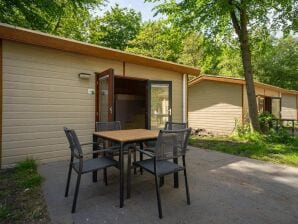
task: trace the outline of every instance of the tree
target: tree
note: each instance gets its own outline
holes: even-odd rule
[[[196,30],[204,33],[211,38],[216,38],[219,36],[229,36],[233,39],[232,30],[236,34],[240,48],[243,69],[246,82],[249,112],[249,116],[252,129],[259,132],[260,128],[257,116],[257,107],[255,93],[249,37],[249,33],[257,27],[272,25],[276,29],[283,28],[284,32],[293,29],[297,29],[297,9],[298,5],[295,0],[277,0],[273,1],[269,0],[188,0],[182,0],[178,2],[174,0],[164,0],[161,4],[156,7],[159,13],[167,14],[169,21],[182,27],[186,30]],[[150,1],[159,1],[157,0],[147,0]]]
[[[157,21],[153,22],[149,22],[144,24],[135,39],[131,40],[128,44],[126,51],[130,52],[144,55],[161,59],[175,62],[177,61],[182,47],[181,42],[183,37],[177,28],[172,28],[174,27],[169,26],[162,21]]]
[[[254,65],[256,76],[260,81],[266,83],[289,89],[298,90],[298,81],[297,79],[298,75],[298,71],[297,67],[298,63],[298,38],[290,36],[289,37],[277,39],[271,38],[267,40],[268,43],[261,49],[255,53],[255,60]]]
[[[85,41],[87,40],[87,35],[86,37],[88,27],[86,26],[91,17],[91,16],[88,10],[91,8],[100,6],[104,0],[42,0],[44,1],[36,0],[0,0],[0,21],[6,23],[31,29],[38,30],[49,33]]]
[[[207,38],[202,34],[195,32],[190,32],[182,41],[182,48],[181,52],[179,56],[178,62],[196,67],[199,67],[202,72],[208,74],[213,74],[215,75],[219,73],[218,66],[220,61],[219,60],[222,50],[219,44],[216,43],[212,40]]]
[[[139,32],[141,25],[141,14],[132,9],[121,8],[116,4],[111,10],[106,12],[102,18],[98,18],[94,20],[91,29],[91,34],[90,38],[92,43],[98,44],[104,46],[118,49],[123,50],[125,49],[129,41],[133,40]]]

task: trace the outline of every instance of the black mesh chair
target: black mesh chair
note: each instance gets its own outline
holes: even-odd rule
[[[187,123],[170,122],[169,122],[167,122],[166,121],[164,130],[175,130],[186,129],[187,127]]]
[[[145,160],[139,161],[134,163],[134,165],[142,168],[155,176],[155,182],[159,214],[159,218],[162,218],[162,211],[160,195],[159,186],[159,178],[163,177],[170,174],[175,173],[179,171],[184,171],[185,183],[187,202],[188,206],[190,203],[189,189],[188,187],[185,157],[187,145],[188,140],[191,132],[191,128],[186,129],[176,130],[160,130],[154,151],[153,153],[143,150],[138,150],[150,157],[150,158]],[[172,163],[173,159],[177,159],[182,156],[182,165],[177,163],[173,162]]]
[[[65,197],[68,197],[69,187],[71,177],[72,169],[77,173],[77,180],[76,184],[74,197],[71,212],[74,213],[76,209],[76,205],[79,189],[81,177],[82,174],[88,173],[102,169],[105,169],[112,166],[117,166],[118,162],[112,158],[106,157],[101,157],[94,159],[90,159],[84,160],[84,155],[88,154],[83,152],[81,147],[92,144],[98,144],[95,143],[80,144],[79,140],[74,130],[64,127],[64,131],[68,140],[71,153],[71,155],[68,174],[66,188],[65,193]],[[98,154],[102,152],[110,151],[110,149],[100,149],[102,150],[93,151],[92,154],[96,153]]]
[[[121,130],[121,122],[119,121],[110,121],[108,122],[96,122],[96,131],[99,132],[104,131],[108,131]],[[112,155],[116,155],[118,154],[120,149],[120,145],[119,143],[101,139],[98,139],[99,148],[105,148],[109,147],[109,148],[114,150],[108,154]],[[134,158],[134,162],[136,162],[136,157],[135,144],[128,144],[124,149],[124,153],[128,153],[128,148],[131,148],[133,153]],[[104,178],[106,181],[107,184],[107,172],[105,168],[104,171]],[[134,167],[134,173],[136,173],[136,169]]]
[[[170,122],[166,122],[165,125],[164,130],[175,130],[186,129],[187,127],[187,123]],[[147,141],[146,144],[147,147],[144,149],[152,152],[154,149],[156,142],[157,141]]]

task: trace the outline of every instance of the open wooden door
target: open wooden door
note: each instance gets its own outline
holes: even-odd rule
[[[101,121],[113,121],[114,119],[114,71],[113,69],[109,69],[99,73],[95,73],[96,77],[96,94],[95,101],[96,99],[95,106],[95,120],[96,122]]]

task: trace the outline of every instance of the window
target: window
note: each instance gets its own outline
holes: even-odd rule
[[[275,116],[276,118],[280,118],[281,106],[281,98],[279,97],[272,97],[262,96],[258,95],[257,97],[257,101],[258,111],[260,113],[264,112],[268,112]]]

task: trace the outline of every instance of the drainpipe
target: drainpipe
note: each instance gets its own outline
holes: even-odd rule
[[[183,74],[183,90],[182,95],[183,99],[182,100],[183,104],[182,106],[183,108],[182,107],[183,114],[182,112],[183,116],[183,122],[186,123],[187,121],[187,108],[186,110],[187,104],[187,98],[186,100],[187,94],[187,74]]]

